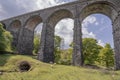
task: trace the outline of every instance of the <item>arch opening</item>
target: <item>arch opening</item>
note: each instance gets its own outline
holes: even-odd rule
[[[38,24],[34,30],[34,45],[33,54],[36,55],[38,54],[38,51],[40,47],[41,34],[42,32],[43,23],[39,23],[41,24]]]
[[[112,23],[111,19],[107,16],[103,14],[93,14],[88,16],[83,20],[82,25],[83,42],[82,40],[83,45],[83,49],[82,49],[84,57],[84,64],[89,65],[87,66],[93,65],[104,66],[108,68],[112,68],[113,70],[114,64],[114,49],[113,51],[114,47],[113,39],[112,28]],[[109,46],[109,50],[108,47],[108,45]],[[106,53],[105,51],[106,49]],[[103,59],[104,57],[104,61]],[[108,49],[108,52],[107,50]],[[111,58],[108,58],[109,57]]]
[[[63,9],[56,11],[48,18],[47,28],[46,32],[47,30],[46,39],[46,50],[45,51],[46,55],[45,53],[46,58],[46,62],[51,62],[49,61],[54,62],[55,58],[54,49],[55,44],[54,46],[55,42],[54,40],[55,36],[55,27],[60,20],[67,18],[71,18],[72,20],[73,16],[73,14],[68,10]]]
[[[110,28],[107,30],[111,29],[110,35],[111,34],[111,35],[113,38],[110,39],[111,41],[113,54],[114,56],[114,52],[113,47],[114,49],[113,43],[113,39],[114,37],[113,36],[113,35],[116,36],[113,34],[112,36],[111,32],[112,34],[113,30],[115,26],[111,25],[112,23],[114,23],[115,20],[118,14],[117,12],[117,8],[116,8],[114,4],[113,6],[113,4],[106,1],[98,1],[94,2],[90,4],[89,4],[83,8],[81,12],[79,18],[80,16],[80,21],[83,22],[84,22],[84,19],[90,15],[95,14],[102,14],[106,16],[108,16],[106,17],[110,19],[107,21],[111,21],[110,22],[110,26],[112,26],[112,28],[108,27]],[[94,39],[96,36],[97,35],[94,35],[92,31],[91,33],[87,32],[91,35],[93,35]],[[92,17],[90,23],[95,20],[96,19],[93,20]],[[106,37],[104,35],[106,35],[106,33],[102,36],[101,34],[102,37]],[[97,41],[100,43],[101,43],[101,40]],[[114,63],[114,57],[113,59],[113,65]],[[93,30],[96,28],[92,28]],[[111,48],[110,44],[109,47]],[[98,23],[95,24],[98,25]],[[106,32],[110,32],[108,31],[106,31]],[[107,45],[103,46],[106,47],[106,46]],[[106,38],[108,37],[107,35]],[[85,29],[84,27],[83,29]]]
[[[54,43],[54,47],[55,61],[56,63],[66,65],[71,65],[72,61],[73,46],[71,46],[71,45],[73,41],[73,29],[74,23],[73,19],[69,18],[65,18],[61,20],[60,20],[55,27]]]
[[[24,43],[24,45],[21,45],[24,47],[23,52],[27,54],[33,55],[34,45],[34,38],[35,28],[36,28],[38,24],[42,23],[42,18],[38,15],[34,15],[36,16],[33,16],[29,18],[28,19],[25,24],[25,26],[23,32],[23,37],[22,38],[24,39],[22,39]]]

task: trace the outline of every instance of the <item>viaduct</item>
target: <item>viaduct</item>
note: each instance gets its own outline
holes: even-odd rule
[[[55,25],[62,19],[66,18],[70,18],[74,20],[74,26],[73,33],[74,31],[73,40],[74,45],[73,50],[73,57],[72,59],[73,65],[77,66],[81,66],[83,65],[83,61],[82,48],[81,50],[82,44],[82,37],[81,24],[84,19],[88,16],[95,13],[99,13],[103,14],[107,16],[111,19],[112,23],[114,44],[115,58],[115,68],[116,70],[120,70],[120,0],[78,0],[80,1],[76,1],[61,5],[48,8],[32,12],[21,15],[4,20],[0,21],[4,26],[5,29],[9,31],[10,31],[13,36],[13,46],[16,47],[18,52],[22,54],[32,54],[33,46],[34,30],[38,24],[43,23],[43,27],[42,30],[39,50],[38,59],[44,62],[50,62],[50,61],[54,62],[54,37]]]

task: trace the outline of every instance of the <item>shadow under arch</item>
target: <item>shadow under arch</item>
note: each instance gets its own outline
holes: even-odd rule
[[[19,33],[21,26],[21,21],[19,20],[15,20],[11,22],[7,29],[12,35],[13,37],[12,46],[15,51],[16,51],[16,48],[18,43]]]
[[[34,15],[30,17],[29,17],[26,21],[24,25],[24,27],[22,31],[22,34],[19,39],[20,39],[20,42],[18,46],[19,48],[18,49],[19,53],[29,55],[33,55],[33,50],[34,42],[33,44],[34,38],[34,30],[38,24],[42,22],[42,18],[38,15]]]
[[[42,18],[38,15],[35,15],[31,17],[24,23],[26,23],[25,26],[25,28],[30,29],[28,30],[34,31],[34,30],[38,24],[42,22]]]
[[[7,29],[10,31],[14,30],[13,31],[15,30],[16,32],[21,26],[21,21],[19,20],[16,20],[12,21]]]

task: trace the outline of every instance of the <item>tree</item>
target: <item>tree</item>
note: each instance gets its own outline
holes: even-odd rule
[[[34,37],[34,48],[33,53],[36,54],[37,54],[39,49],[40,43],[40,34],[35,34]]]
[[[98,56],[100,51],[102,47],[101,46],[97,44],[97,40],[92,38],[84,38],[82,41],[83,45],[82,49],[84,58],[84,63],[87,64],[96,64],[94,63],[98,60]]]
[[[0,51],[12,51],[11,43],[12,41],[12,35],[9,33],[11,32],[9,32],[4,29],[2,24],[0,22]]]
[[[54,45],[55,43],[55,48],[61,49],[60,48],[60,47],[62,39],[61,37],[56,35],[55,37],[55,41]]]
[[[55,40],[54,45],[54,52],[55,58],[55,62],[58,63],[60,59],[60,52],[61,54],[60,47],[62,38],[61,37],[56,35],[54,38],[54,42]]]
[[[59,62],[59,64],[70,65],[71,65],[72,59],[72,53],[73,49],[71,48],[64,50],[61,51],[60,56],[61,56]]]
[[[73,42],[71,42],[72,43],[68,46],[72,48],[73,48]]]
[[[111,44],[106,44],[104,48],[101,50],[99,55],[100,59],[100,64],[109,68],[109,67],[113,67],[114,65],[114,57],[113,50],[110,45]]]
[[[70,48],[65,50],[63,49],[64,45],[63,47],[64,42],[63,44],[62,41],[65,42],[63,40],[65,39],[63,39],[59,36],[55,36],[55,45],[53,46],[55,46],[54,50],[55,56],[55,62],[59,64],[70,65],[71,64],[72,56],[72,50],[74,49]],[[63,48],[61,48],[61,47],[62,47]]]
[[[84,59],[84,63],[87,64],[95,64],[95,62],[98,62],[99,57],[98,59],[98,57],[99,53],[102,48],[102,46],[98,45],[98,43],[96,39],[90,38],[83,38],[82,41],[82,51]],[[70,45],[71,49],[72,48],[74,44],[73,41]]]

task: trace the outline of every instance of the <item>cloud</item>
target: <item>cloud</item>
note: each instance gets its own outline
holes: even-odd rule
[[[73,31],[74,21],[71,19],[64,19],[59,22],[58,23],[55,28],[55,35],[57,35],[61,37],[62,38],[64,38],[64,47],[65,45],[64,49],[68,48],[70,43],[73,41]]]
[[[75,1],[73,0],[13,0],[15,1],[7,0],[0,0],[0,9],[1,9],[0,12],[2,12],[3,13],[4,11],[4,14],[0,14],[0,18],[1,16],[0,20],[11,17],[15,16],[29,12],[41,9],[53,6],[65,3],[72,1]],[[2,10],[1,8],[2,7]]]
[[[57,35],[61,37],[62,38],[64,38],[64,47],[65,45],[64,49],[68,48],[70,43],[73,41],[73,33],[74,21],[72,19],[66,18],[68,19],[64,19],[60,21],[59,21],[55,27],[55,35]],[[94,24],[98,21],[96,21],[96,17],[92,16],[90,16],[84,20],[84,23],[82,23],[82,35],[83,33],[82,37],[85,38],[92,38],[97,39],[96,36],[97,35],[92,32],[89,32],[88,29],[89,24],[93,24],[96,25]],[[39,25],[41,26],[38,26],[35,30],[40,33],[42,24]],[[100,40],[98,40],[98,44],[102,46],[105,44]]]
[[[82,25],[84,27],[86,27],[90,24],[94,24],[98,23],[96,17],[92,16],[89,16],[87,17],[83,20]]]
[[[40,9],[49,7],[61,4],[66,3],[64,1],[54,0],[46,0],[48,1],[44,0],[37,0],[36,3],[38,8]],[[43,5],[43,3],[44,3],[44,4]]]
[[[36,32],[34,33],[41,34],[43,23],[41,23],[37,25],[34,31]]]
[[[0,0],[0,7],[2,15],[1,13],[0,16],[2,16],[0,19],[3,19],[8,18],[14,16],[15,16],[29,12],[37,10],[42,9],[53,6],[62,4],[73,1],[75,0],[35,0],[37,1],[33,0],[16,0],[12,1],[8,0],[4,1],[5,0]],[[73,34],[73,31],[71,31],[73,26],[73,21],[71,20],[66,21],[66,20],[64,21],[62,21],[57,25],[60,26],[60,30],[58,27],[57,31],[58,30],[57,34],[63,37],[65,36],[65,43],[66,45],[70,43],[70,40],[72,43],[73,36],[72,38]],[[42,24],[41,24],[34,30],[38,33],[39,33],[41,32]],[[70,27],[65,27],[68,26]]]
[[[0,20],[3,16],[4,18],[5,13],[6,14],[4,10],[3,9],[2,5],[0,5]],[[1,17],[1,15],[2,15],[2,16]]]
[[[98,45],[100,45],[104,47],[105,45],[104,41],[103,43],[102,40],[98,40]]]
[[[75,0],[35,0],[37,1],[33,0],[13,0],[15,1],[7,0],[0,0],[0,20],[10,17],[15,16],[29,12],[37,10],[42,9],[53,6],[66,3],[68,2],[77,1]],[[61,20],[56,26],[56,30],[57,32],[55,34],[59,35],[64,38],[65,44],[65,45],[67,48],[72,41],[73,39],[73,31],[74,21],[70,19],[63,19],[65,20]],[[82,28],[83,37],[95,38],[96,40],[96,36],[93,32],[89,32],[87,27],[88,27],[89,24],[99,25],[99,24],[96,19],[97,18],[93,16],[89,16],[83,21]],[[41,32],[42,24],[40,25],[36,28],[36,31],[40,33]],[[101,42],[99,39],[99,43]]]
[[[17,0],[12,1],[8,0],[0,0],[0,4],[2,8],[1,11],[5,13],[4,14],[0,14],[1,18],[2,19],[6,18],[17,15],[17,14],[21,14],[25,12],[26,11],[23,7],[22,9],[22,5],[19,4],[18,5]]]
[[[65,49],[66,48],[68,48],[70,43],[73,41],[73,31],[74,21],[70,19],[63,19],[65,20],[61,20],[56,26],[56,30],[55,28],[56,32],[55,34],[61,36],[63,38],[64,38]],[[97,35],[92,32],[89,32],[88,29],[88,27],[90,24],[97,25],[99,24],[96,18],[97,17],[91,16],[89,16],[83,21],[82,26],[82,35],[83,33],[82,37],[85,38],[92,38],[97,39],[96,36]],[[100,40],[98,40],[98,44],[102,46],[105,44]]]
[[[95,22],[95,25],[98,26],[100,24],[97,22]]]
[[[98,45],[104,46],[105,45],[102,41],[102,40],[96,38],[96,34],[92,33],[94,32],[89,32],[88,30],[88,26],[91,24],[95,25],[93,26],[98,26],[99,24],[99,23],[96,18],[95,16],[89,16],[86,18],[85,19],[82,24],[82,32],[83,36],[81,37],[86,38],[93,38],[98,40]],[[99,30],[96,32],[98,33],[107,27],[104,27]],[[103,19],[102,20],[103,22]]]
[[[96,35],[92,32],[88,32],[88,27],[90,24],[94,24],[94,26],[97,22],[97,21],[96,17],[92,16],[89,16],[83,20],[82,25],[82,30],[83,38],[96,38]]]

